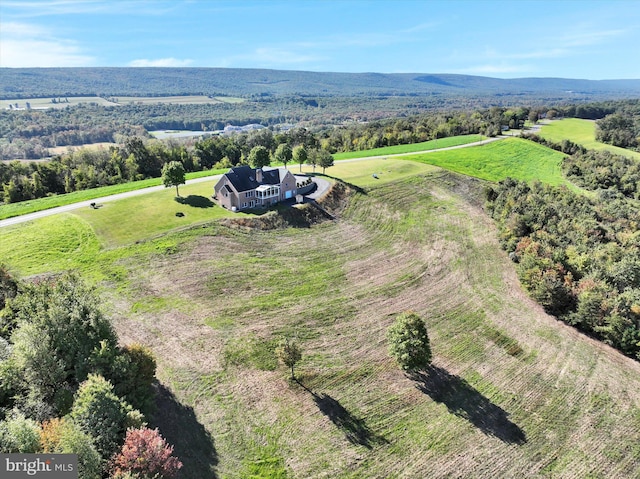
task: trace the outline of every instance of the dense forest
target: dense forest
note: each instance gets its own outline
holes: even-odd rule
[[[567,154],[561,165],[566,178],[593,194],[586,195],[561,187],[546,186],[539,183],[529,184],[509,179],[487,190],[487,208],[499,226],[501,243],[515,262],[520,281],[534,299],[550,313],[587,333],[595,336],[632,357],[640,359],[640,236],[638,229],[640,222],[640,163],[633,159],[606,151],[589,150],[569,140],[554,143],[534,135],[525,135],[530,139]],[[625,124],[631,129],[637,120],[638,100],[599,104],[581,110],[580,115],[597,119],[597,131],[600,138],[620,117],[631,119]],[[575,115],[578,111],[558,110],[559,115]]]
[[[593,197],[571,191],[565,187],[553,187],[536,183],[529,185],[524,182],[508,179],[487,190],[488,210],[499,226],[501,243],[516,263],[516,269],[521,282],[530,295],[550,313],[587,333],[597,337],[628,355],[640,359],[640,258],[640,211],[637,197],[638,167],[625,157],[613,157],[605,152],[580,152],[564,160],[564,167],[572,180],[595,193]],[[633,171],[626,171],[631,164]]]
[[[171,477],[181,466],[180,460],[172,455],[172,447],[168,445],[158,430],[147,428],[148,418],[154,414],[155,396],[154,390],[156,362],[150,350],[138,344],[119,346],[118,339],[109,319],[102,313],[96,292],[84,284],[76,275],[70,274],[29,283],[18,281],[0,264],[0,450],[5,453],[74,453],[78,455],[79,477],[87,479],[138,477]]]
[[[640,101],[636,100],[621,102],[614,112],[597,121],[596,138],[599,141],[621,147],[633,149],[637,151],[640,144]]]

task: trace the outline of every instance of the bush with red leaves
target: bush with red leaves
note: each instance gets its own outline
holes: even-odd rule
[[[166,440],[162,437],[157,429],[151,429],[144,427],[137,429],[129,429],[126,434],[125,440],[120,452],[113,457],[112,462],[113,478],[131,477],[131,476],[143,479],[173,478],[182,466],[178,458],[172,456],[173,446],[167,444]]]

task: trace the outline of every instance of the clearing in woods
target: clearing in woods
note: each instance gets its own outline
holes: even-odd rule
[[[211,224],[112,252],[109,300],[121,341],[148,344],[157,355],[163,403],[171,404],[152,424],[159,424],[185,464],[181,477],[231,477],[352,478],[359,477],[607,477],[637,477],[640,473],[640,365],[548,316],[521,291],[511,263],[497,244],[495,228],[478,204],[482,182],[439,171],[391,182],[354,194],[338,220],[307,228],[264,231],[240,229]],[[415,380],[405,376],[387,355],[385,331],[398,313],[412,309],[426,319],[434,352],[434,368]],[[280,335],[297,336],[304,356],[297,369],[300,384],[288,381],[287,371],[277,364],[273,352]],[[193,428],[184,430],[185,416]]]

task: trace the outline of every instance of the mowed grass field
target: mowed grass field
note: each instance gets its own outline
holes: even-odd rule
[[[487,138],[481,135],[462,135],[452,137],[405,145],[396,145],[368,150],[340,153],[333,154],[334,160],[341,160],[374,156],[380,156],[409,153],[457,146],[480,141]]]
[[[0,108],[5,109],[9,109],[11,104],[14,108],[17,103],[19,109],[26,109],[26,103],[29,102],[32,109],[51,108],[55,108],[60,109],[69,106],[76,106],[82,103],[95,103],[104,106],[113,106],[115,104],[103,98],[95,96],[77,97],[63,97],[29,98],[5,100],[0,100]],[[55,98],[56,103],[51,102],[53,98]],[[63,102],[59,102],[60,98]],[[68,102],[64,101],[68,98]]]
[[[307,228],[263,231],[229,227],[193,216],[215,207],[180,206],[196,227],[174,226],[173,189],[151,200],[167,214],[141,216],[134,210],[151,208],[142,203],[69,214],[0,230],[0,256],[23,275],[74,268],[98,287],[123,343],[140,342],[151,347],[158,359],[160,410],[150,426],[159,426],[184,464],[180,478],[353,478],[494,477],[625,478],[640,476],[640,365],[549,317],[522,292],[510,261],[498,245],[495,227],[479,206],[484,182],[423,164],[398,160],[340,163],[326,172],[363,188],[348,200],[338,219]],[[434,353],[434,367],[419,379],[407,378],[387,355],[386,330],[398,313],[412,309],[426,319]],[[288,371],[275,361],[274,347],[282,335],[298,337],[304,356],[297,369],[299,383],[288,380]],[[181,188],[182,196],[206,197],[207,185],[202,190]],[[148,229],[160,221],[174,232]]]
[[[247,100],[236,97],[211,97],[204,95],[186,95],[184,96],[145,97],[135,97],[117,96],[117,104],[126,104],[130,103],[143,104],[155,104],[159,103],[178,104],[207,104],[230,103],[241,103]]]
[[[483,145],[446,151],[437,151],[404,157],[408,160],[422,162],[474,177],[492,181],[500,181],[508,177],[529,181],[537,180],[552,185],[565,185],[573,187],[564,177],[561,170],[561,162],[564,155],[541,145],[525,140],[517,138],[509,138]]]
[[[583,146],[588,149],[602,150],[606,150],[618,155],[630,157],[640,160],[640,153],[596,141],[595,137],[596,131],[596,124],[594,121],[571,118],[553,121],[542,126],[539,135],[544,138],[556,142],[560,142],[564,139],[568,139]]]
[[[28,101],[33,109],[45,108],[65,108],[68,106],[75,106],[82,103],[95,103],[104,106],[114,106],[131,103],[144,104],[155,104],[159,103],[180,104],[207,104],[230,103],[240,103],[246,101],[245,99],[236,97],[210,97],[202,95],[188,95],[184,96],[146,97],[117,97],[117,103],[104,98],[95,96],[79,97],[55,97],[57,103],[52,103],[52,97],[42,98],[26,98],[6,100],[0,100],[0,108],[5,109],[9,109],[11,104],[14,108],[17,102],[19,109],[25,109]],[[58,102],[61,98],[63,102]],[[64,101],[68,98],[68,102]]]

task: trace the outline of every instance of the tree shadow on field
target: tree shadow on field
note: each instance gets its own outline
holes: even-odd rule
[[[215,468],[218,463],[218,457],[214,445],[214,441],[210,434],[198,420],[192,408],[181,404],[171,391],[159,383],[156,387],[156,403],[157,409],[150,421],[149,427],[153,428],[157,427],[168,443],[174,446],[174,454],[184,465],[178,472],[177,479],[217,479]]]
[[[516,444],[521,445],[527,442],[525,432],[508,418],[508,413],[493,403],[463,379],[437,366],[432,365],[423,373],[416,373],[411,377],[417,381],[416,387],[421,391],[431,397],[434,401],[445,404],[450,412],[467,420],[487,435],[495,437],[508,444]]]
[[[199,195],[190,195],[186,197],[175,197],[175,201],[179,203],[198,208],[210,208],[214,206],[214,203],[209,199],[203,196]]]
[[[342,431],[349,442],[355,445],[361,445],[371,450],[375,444],[388,444],[388,440],[372,431],[366,424],[364,420],[355,416],[342,406],[338,400],[325,393],[317,394],[300,383],[299,384],[311,394],[315,403],[318,408],[335,426]]]

